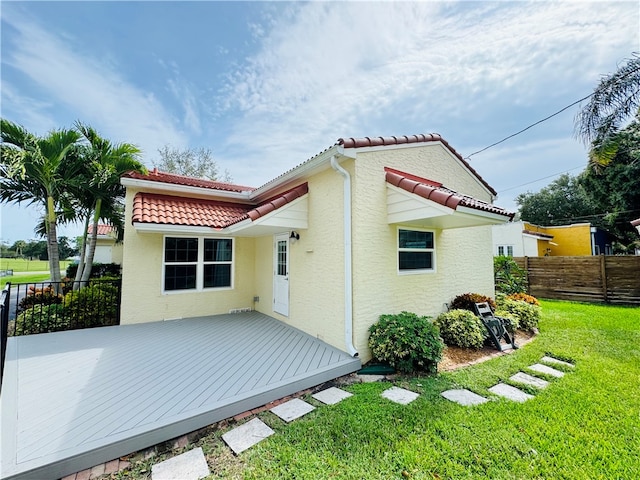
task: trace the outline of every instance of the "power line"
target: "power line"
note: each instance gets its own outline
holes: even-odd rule
[[[574,106],[587,99],[594,95],[595,92],[592,93],[568,105],[556,112],[528,126],[523,129],[500,140],[492,144],[477,151],[472,153],[464,158],[468,159],[472,156],[485,151],[506,141],[546,121]]]
[[[581,166],[577,166],[564,171],[549,175],[529,182],[515,186],[504,189],[497,193],[503,193],[507,191],[522,187],[527,185],[539,182],[539,181],[554,177],[577,169],[579,168],[583,168],[582,164]]]

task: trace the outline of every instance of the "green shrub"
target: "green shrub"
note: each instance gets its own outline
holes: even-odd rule
[[[527,291],[527,275],[526,271],[519,267],[512,257],[504,256],[496,256],[494,259],[494,276],[496,291],[505,294],[523,293]]]
[[[514,293],[516,294],[511,294],[506,297],[508,299],[512,300],[523,301],[529,304],[539,306],[540,304],[537,298],[533,296],[523,293]]]
[[[111,277],[120,278],[122,269],[121,265],[114,263],[93,263],[90,278],[94,278]],[[78,263],[72,263],[67,267],[66,272],[66,277],[72,280],[75,278],[77,271],[78,267]]]
[[[480,318],[468,310],[464,309],[454,309],[439,315],[434,322],[439,329],[444,342],[448,345],[457,346],[465,348],[481,348],[486,338],[486,330]]]
[[[13,327],[13,333],[22,335],[26,335],[44,333],[66,330],[68,326],[68,322],[64,315],[64,307],[59,304],[36,304],[20,313],[16,318]]]
[[[475,314],[475,304],[480,303],[487,302],[493,310],[496,308],[496,304],[494,300],[487,296],[481,294],[475,293],[466,293],[457,296],[453,299],[449,305],[449,310],[462,309],[467,310]]]
[[[509,333],[514,333],[519,327],[519,318],[515,315],[505,310],[501,310],[497,309],[494,316],[501,318],[506,328]]]
[[[521,301],[505,298],[498,306],[498,311],[510,313],[518,318],[519,326],[520,329],[528,331],[533,331],[538,327],[540,316],[541,307]]]
[[[57,295],[51,286],[47,286],[43,288],[36,288],[30,287],[25,297],[21,299],[18,305],[18,311],[24,311],[36,305],[45,305],[60,304],[63,299],[62,295]]]
[[[421,317],[411,312],[402,312],[396,315],[381,315],[378,322],[370,327],[369,345],[375,358],[381,361],[386,362],[401,372],[425,371],[434,374],[437,370],[437,364],[442,357],[442,352],[444,347],[437,328],[433,324],[428,317]]]
[[[71,328],[81,328],[98,326],[117,325],[118,308],[117,287],[109,283],[96,283],[76,291],[69,292],[65,297],[65,315]]]

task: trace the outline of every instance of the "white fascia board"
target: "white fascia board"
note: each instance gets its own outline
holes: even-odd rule
[[[258,227],[276,227],[282,229],[308,229],[308,194],[296,199],[288,204],[265,215],[253,221],[247,219],[226,228],[229,233],[236,233]],[[282,215],[289,211],[297,211],[297,215]]]
[[[467,207],[463,206],[458,206],[456,209],[458,212],[476,216],[483,217],[487,219],[495,221],[497,223],[507,223],[510,219],[508,215],[503,215],[495,213]]]
[[[303,178],[308,177],[317,172],[330,167],[330,161],[332,156],[341,157],[355,158],[356,155],[346,154],[343,146],[339,145],[335,145],[280,176],[272,180],[253,191],[249,195],[250,200],[258,201],[262,200],[261,196],[269,196],[271,192],[279,187]]]
[[[177,225],[155,224],[134,222],[133,225],[135,229],[138,233],[152,233],[175,234],[186,235],[190,234],[203,235],[209,234],[226,235],[230,233],[225,229],[218,229],[211,227]]]
[[[123,186],[144,189],[161,191],[162,193],[177,194],[190,196],[194,195],[210,197],[214,196],[236,202],[250,203],[250,191],[242,192],[232,192],[221,190],[199,187],[173,184],[162,182],[144,180],[127,178],[121,178],[120,181]]]

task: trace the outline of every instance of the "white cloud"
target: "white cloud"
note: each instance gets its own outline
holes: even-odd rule
[[[499,138],[529,124],[515,118],[513,131],[500,132],[490,131],[496,106],[532,108],[568,96],[573,100],[589,93],[603,72],[615,70],[615,63],[638,45],[638,8],[633,2],[599,4],[580,2],[542,2],[370,3],[314,2],[284,6],[279,17],[271,14],[261,27],[251,26],[262,48],[230,77],[219,106],[242,114],[232,125],[227,146],[231,153],[235,147],[246,163],[229,167],[236,178],[250,172],[264,181],[321,150],[342,135],[384,135],[423,133],[444,125],[452,132],[440,131],[447,139],[466,127],[469,117],[486,119],[486,131]],[[397,131],[408,126],[412,131]]]
[[[153,94],[129,83],[125,76],[113,68],[113,63],[109,62],[111,68],[103,64],[99,59],[80,54],[71,39],[49,33],[45,28],[5,6],[3,10],[3,18],[16,32],[9,46],[4,47],[3,64],[19,71],[49,95],[52,100],[65,106],[84,122],[91,124],[102,134],[111,138],[115,141],[135,143],[142,148],[146,158],[167,142],[178,146],[186,144],[183,134],[175,125],[175,121]],[[51,125],[50,128],[58,128],[62,125]],[[194,122],[188,111],[189,122]]]

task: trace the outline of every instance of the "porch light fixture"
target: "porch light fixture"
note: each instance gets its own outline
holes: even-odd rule
[[[300,239],[300,237],[299,233],[295,232],[296,231],[291,231],[290,237],[289,237],[291,242],[293,243]]]

